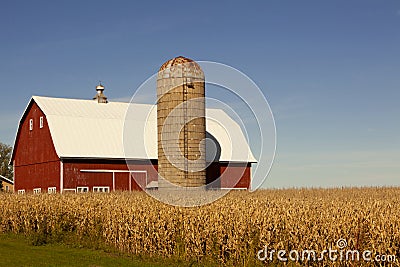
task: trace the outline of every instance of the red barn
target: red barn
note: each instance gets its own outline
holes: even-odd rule
[[[36,193],[45,192],[84,192],[88,191],[107,192],[118,190],[141,190],[157,188],[157,129],[156,106],[144,104],[133,104],[117,102],[101,103],[97,101],[42,97],[34,96],[30,101],[20,121],[16,137],[11,161],[14,169],[15,192],[23,193],[28,191]],[[251,163],[255,161],[240,126],[223,111],[218,109],[207,109],[207,152],[208,156],[207,179],[208,186],[214,188],[251,188]]]

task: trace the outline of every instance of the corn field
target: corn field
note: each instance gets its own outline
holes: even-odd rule
[[[315,189],[261,190],[253,193],[240,191],[232,192],[212,204],[200,207],[187,208],[170,206],[159,202],[142,192],[130,193],[120,192],[107,194],[103,193],[35,195],[0,194],[0,232],[10,232],[29,235],[40,233],[52,236],[68,233],[80,238],[86,237],[95,239],[124,252],[155,257],[175,257],[186,261],[209,262],[230,266],[273,266],[280,265],[313,266],[399,266],[400,252],[400,188],[352,188],[350,189]],[[315,250],[318,258],[323,250],[338,249],[338,240],[346,241],[342,249],[360,250],[360,260],[330,260],[326,254],[324,259],[301,258],[292,253],[295,259],[280,260],[277,256],[277,250],[285,250],[287,259],[290,251]],[[362,260],[361,253],[366,250],[372,251],[371,257],[378,255],[394,255],[397,260],[391,262]],[[274,257],[261,259],[267,246],[269,251],[276,250]]]

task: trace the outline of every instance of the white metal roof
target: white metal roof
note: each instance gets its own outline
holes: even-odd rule
[[[34,100],[46,116],[56,152],[60,158],[97,158],[120,159],[126,158],[131,159],[157,159],[157,114],[155,105],[143,104],[134,104],[118,102],[101,103],[91,100],[68,99],[33,96]],[[219,161],[246,162],[256,162],[240,126],[222,110],[216,109],[206,109],[206,129],[218,142],[221,147]],[[213,150],[212,146],[207,142],[207,152]]]

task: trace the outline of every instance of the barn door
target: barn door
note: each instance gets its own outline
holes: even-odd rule
[[[138,191],[145,190],[147,186],[148,183],[147,178],[147,172],[145,171],[139,171],[135,172],[131,172],[131,176],[130,174],[131,180],[130,187],[130,191]]]

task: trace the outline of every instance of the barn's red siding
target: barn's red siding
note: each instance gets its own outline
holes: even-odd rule
[[[221,181],[220,188],[245,188],[249,189],[251,181],[251,163],[221,163]]]
[[[75,189],[78,187],[89,187],[89,191],[92,191],[94,186],[104,186],[109,187],[112,192],[114,188],[113,179],[113,173],[107,172],[83,172],[80,170],[118,170],[127,171],[128,168],[124,160],[119,161],[115,160],[88,160],[71,159],[63,161],[64,189]],[[250,188],[251,175],[250,171],[251,165],[246,163],[240,163],[230,164],[229,163],[211,163],[207,170],[207,183],[211,189],[220,188]],[[115,190],[142,190],[146,184],[145,180],[146,178],[145,174],[139,173],[121,173],[115,172],[114,175]],[[147,171],[147,183],[158,180],[157,163],[152,163],[145,161],[137,161],[131,163],[130,170]],[[140,186],[136,183],[138,182],[142,185]]]
[[[47,190],[48,187],[56,187],[59,192],[60,163],[54,147],[50,132],[45,115],[34,101],[29,106],[21,123],[14,148],[14,166],[15,188],[16,193],[19,189],[24,189],[27,191],[31,191],[35,188],[41,188],[42,192]],[[40,128],[40,117],[43,117],[43,128]],[[33,130],[30,130],[30,119],[33,119]]]
[[[206,182],[209,189],[228,188],[245,188],[250,189],[251,181],[251,163],[225,163],[213,162],[207,167],[206,178]]]
[[[113,173],[109,172],[83,172],[80,170],[104,170],[129,171],[127,170],[143,171],[147,171],[147,183],[153,181],[157,181],[158,177],[157,170],[151,162],[143,161],[138,161],[129,163],[131,167],[129,170],[125,160],[104,160],[100,159],[96,160],[87,160],[72,159],[68,160],[64,160],[63,165],[64,189],[74,189],[85,186],[89,187],[89,191],[92,191],[94,186],[108,186],[112,192],[114,188],[113,179]],[[133,174],[114,172],[115,190],[141,190],[140,186],[135,182],[137,181],[145,187],[146,174],[142,173],[131,173]]]

